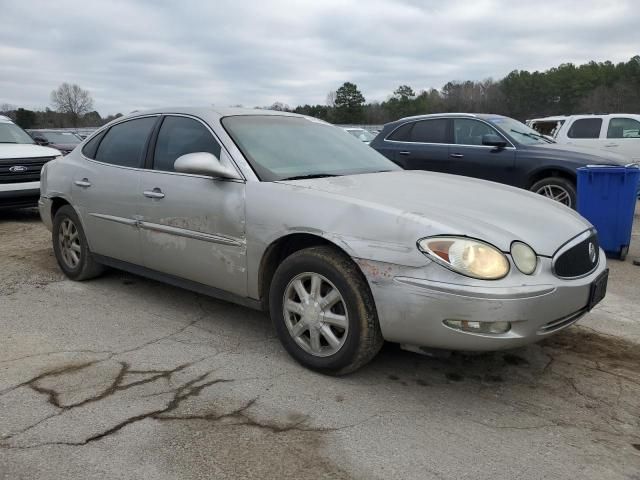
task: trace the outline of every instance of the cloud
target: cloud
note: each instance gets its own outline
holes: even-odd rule
[[[437,2],[429,0],[328,0],[313,2],[299,0],[243,1],[73,1],[74,0],[6,2],[2,7],[3,27],[0,31],[0,102],[37,109],[48,105],[50,91],[64,81],[76,83],[92,92],[97,110],[104,114],[168,105],[269,105],[277,100],[290,105],[324,103],[327,93],[347,81],[356,82],[368,100],[382,100],[402,82],[416,89],[439,87],[450,80],[500,78],[515,69],[546,69],[565,62],[581,63],[591,60],[627,61],[640,43],[640,14],[635,2],[540,0],[536,2],[514,2],[491,0]]]

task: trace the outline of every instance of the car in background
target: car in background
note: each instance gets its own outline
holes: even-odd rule
[[[27,133],[5,116],[0,116],[0,209],[28,207],[36,206],[40,195],[40,176],[43,165],[61,155],[59,151],[54,149],[37,145]]]
[[[349,127],[343,127],[347,132],[361,141],[368,144],[375,138],[374,134],[363,128]]]
[[[96,277],[108,265],[269,312],[277,334],[285,349],[302,365],[329,374],[346,374],[369,362],[387,339],[418,351],[426,347],[462,350],[492,350],[512,348],[543,340],[576,322],[605,296],[607,281],[606,260],[593,227],[574,211],[524,190],[458,176],[405,171],[366,145],[325,121],[290,113],[248,109],[215,109],[211,107],[140,111],[120,118],[98,131],[70,154],[45,165],[39,214],[52,233],[52,248],[64,275],[78,281]]]
[[[554,140],[559,144],[595,148],[620,154],[628,157],[629,162],[640,162],[640,114],[587,114],[533,119],[529,121],[529,126],[542,133],[549,131]]]
[[[64,155],[66,155],[71,152],[74,148],[82,142],[82,138],[70,131],[58,130],[34,129],[27,130],[27,131],[38,145],[49,146],[58,150]]]
[[[576,208],[576,168],[590,164],[619,165],[627,163],[627,159],[620,155],[567,145],[560,145],[515,119],[500,115],[452,113],[408,117],[385,125],[382,131],[371,143],[372,147],[403,168],[413,170],[427,170],[473,177],[506,184],[529,190],[560,202],[571,208]]]

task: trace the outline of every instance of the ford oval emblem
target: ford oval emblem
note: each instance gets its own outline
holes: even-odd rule
[[[589,257],[592,263],[595,263],[596,261],[596,250],[594,244],[591,242],[590,241],[588,248]]]
[[[13,173],[18,173],[27,171],[29,169],[25,166],[19,165],[17,165],[9,168],[9,171]]]

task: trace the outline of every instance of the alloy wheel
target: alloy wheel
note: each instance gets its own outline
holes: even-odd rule
[[[65,218],[60,225],[58,236],[60,251],[64,262],[68,268],[75,269],[79,265],[81,258],[81,249],[79,233],[77,227],[71,219]]]
[[[325,277],[316,273],[305,272],[294,277],[286,287],[283,299],[283,311],[285,323],[290,335],[303,350],[312,355],[322,357],[330,356],[338,352],[347,339],[349,324],[345,301],[337,288]]]
[[[544,185],[534,192],[546,197],[559,202],[569,207],[572,207],[572,202],[570,192],[560,185]]]

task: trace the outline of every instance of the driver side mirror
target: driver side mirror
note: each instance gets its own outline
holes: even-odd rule
[[[497,135],[493,134],[485,134],[482,138],[482,145],[495,147],[501,149],[506,147],[507,143],[504,139]]]
[[[234,170],[221,164],[219,160],[213,155],[207,152],[196,152],[183,155],[177,158],[174,163],[174,168],[176,172],[195,174],[220,178],[235,179],[240,179],[238,173]]]

